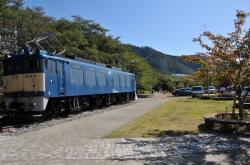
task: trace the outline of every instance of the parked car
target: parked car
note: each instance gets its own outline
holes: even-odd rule
[[[250,96],[250,87],[244,87],[244,90],[243,88],[241,96],[243,97],[245,95]]]
[[[221,91],[220,89],[220,93],[228,95],[233,95],[231,96],[235,95],[235,89],[234,91],[233,87],[227,86],[229,87],[220,87]]]
[[[182,89],[178,89],[172,92],[172,95],[177,96],[189,96],[193,93],[192,92],[187,90],[188,89],[183,88]]]
[[[221,93],[227,88],[225,87],[220,87],[217,92],[217,93]]]
[[[213,94],[216,93],[215,87],[213,86],[209,86],[208,91],[209,94]]]
[[[203,95],[204,94],[203,87],[201,86],[194,86],[192,89],[192,98],[197,97],[199,95]]]

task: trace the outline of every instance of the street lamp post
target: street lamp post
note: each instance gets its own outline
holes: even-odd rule
[[[134,73],[134,63],[139,61],[137,60],[133,60],[131,61],[132,65],[132,73]]]

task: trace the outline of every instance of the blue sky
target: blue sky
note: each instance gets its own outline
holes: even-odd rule
[[[107,34],[116,37],[121,36],[120,41],[125,44],[129,43],[138,46],[149,46],[156,50],[166,54],[178,56],[183,54],[190,55],[196,52],[207,52],[196,43],[192,42],[192,38],[196,38],[205,30],[211,31],[215,34],[227,35],[228,32],[234,31],[234,27],[233,20],[236,19],[236,10],[242,10],[246,12],[250,12],[250,0],[58,0],[24,0],[26,6],[32,7],[35,6],[43,6],[46,16],[51,16],[57,19],[64,18],[71,20],[71,15],[78,15],[85,19],[92,20],[99,24],[104,28],[110,30]],[[250,28],[250,19],[248,18],[245,28]]]

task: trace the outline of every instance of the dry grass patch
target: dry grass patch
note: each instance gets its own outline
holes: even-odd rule
[[[210,100],[204,100],[188,98],[175,98],[168,101],[145,114],[133,121],[125,125],[105,136],[102,138],[125,138],[144,137],[148,138],[153,137],[157,137],[178,135],[182,135],[189,134],[198,133],[205,130],[204,121],[203,116],[206,114],[219,112],[224,111],[232,106],[233,101],[231,100],[220,101]]]

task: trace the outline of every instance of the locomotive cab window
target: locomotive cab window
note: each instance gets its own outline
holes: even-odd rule
[[[43,67],[43,60],[38,58],[31,58],[24,60],[24,68],[27,69],[42,69]]]
[[[10,60],[8,63],[7,61],[4,65],[4,71],[10,72],[13,71],[13,64]]]
[[[16,63],[16,70],[20,70],[21,68],[20,69],[21,65],[21,63],[22,62],[18,61]]]

